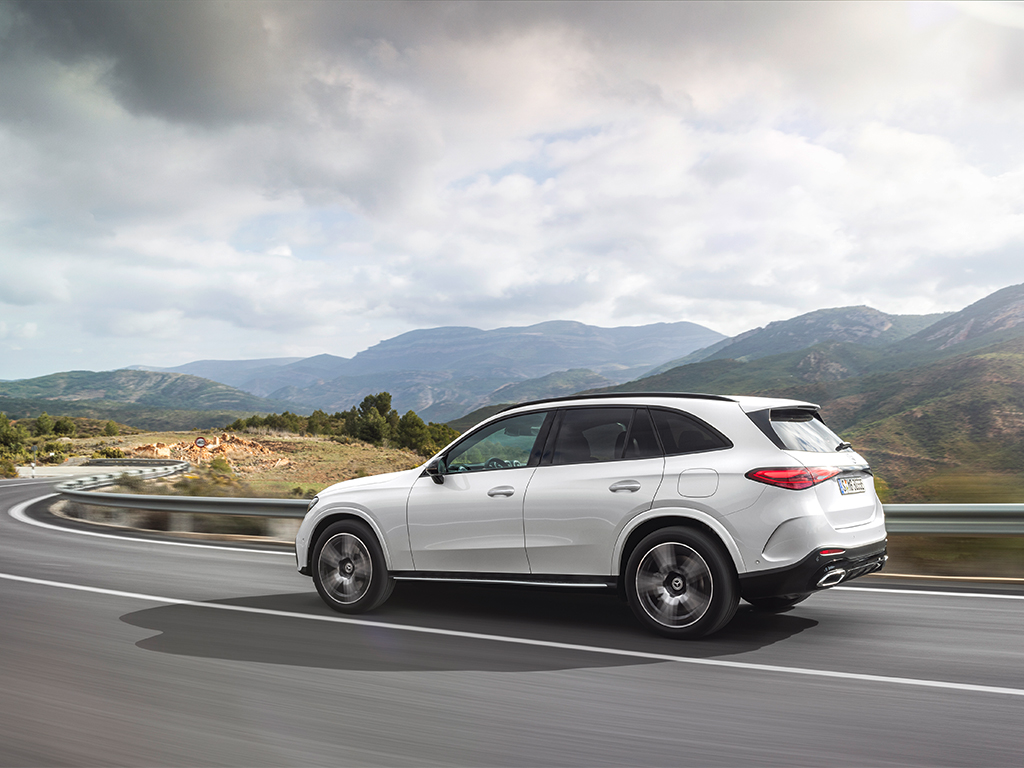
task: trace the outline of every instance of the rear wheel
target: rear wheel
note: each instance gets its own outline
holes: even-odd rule
[[[788,610],[807,599],[810,595],[809,593],[800,595],[772,597],[748,599],[748,601],[757,611],[778,613]]]
[[[626,596],[632,610],[641,623],[657,633],[679,639],[695,639],[717,631],[730,621],[736,612],[739,599],[736,574],[731,562],[718,543],[702,532],[688,528],[671,527],[656,531],[641,541],[629,556],[625,576]]]
[[[335,610],[345,613],[360,613],[371,610],[385,601],[393,589],[394,581],[387,570],[382,549],[374,534],[364,523],[354,520],[344,520],[331,525],[320,535],[314,548],[311,571],[315,586],[324,601]]]

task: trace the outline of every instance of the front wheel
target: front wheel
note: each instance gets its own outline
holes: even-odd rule
[[[377,607],[387,599],[394,587],[394,580],[387,571],[382,549],[374,534],[364,523],[354,520],[344,520],[332,524],[321,533],[314,547],[311,572],[318,593],[331,608],[344,613],[362,613]]]
[[[733,565],[718,543],[700,531],[679,527],[672,527],[655,531],[640,542],[630,555],[625,572],[626,595],[631,608],[641,623],[659,634],[678,639],[695,639],[717,631],[731,620],[737,609],[739,598],[736,574]]]

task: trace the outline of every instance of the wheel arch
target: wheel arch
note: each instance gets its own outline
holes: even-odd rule
[[[659,510],[653,513],[639,517],[621,533],[616,543],[613,559],[616,574],[622,584],[629,556],[642,539],[653,532],[663,528],[676,526],[687,527],[701,531],[720,543],[732,562],[737,575],[745,572],[743,560],[737,544],[727,529],[717,520],[709,515],[692,510],[678,510]]]
[[[312,565],[312,558],[316,543],[324,530],[334,523],[345,520],[354,520],[366,524],[371,530],[382,550],[386,566],[391,571],[393,567],[391,555],[387,541],[375,520],[356,509],[349,507],[332,509],[326,512],[317,521],[311,532],[305,554],[305,567],[307,575]]]

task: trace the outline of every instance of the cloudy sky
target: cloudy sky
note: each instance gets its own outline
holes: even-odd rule
[[[141,364],[172,366],[195,360],[353,353],[412,328],[458,325],[491,328],[565,318],[603,326],[690,320],[730,335],[818,308],[863,304],[894,314],[955,310],[1003,286],[1024,282],[1024,4],[1015,2],[643,3],[57,2],[0,3],[0,379]]]

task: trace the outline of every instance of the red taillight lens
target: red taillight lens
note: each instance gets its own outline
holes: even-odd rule
[[[809,468],[765,468],[752,470],[746,474],[746,478],[777,487],[795,490],[801,490],[810,488],[839,474],[841,470],[830,467],[813,467]]]

